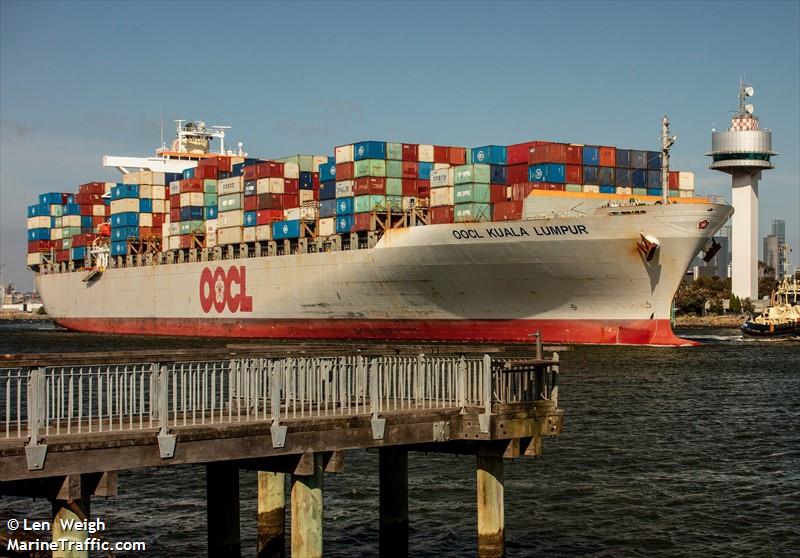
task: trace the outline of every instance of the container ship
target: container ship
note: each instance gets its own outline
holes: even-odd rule
[[[76,331],[130,334],[290,339],[359,339],[485,342],[526,342],[537,331],[546,342],[683,346],[691,343],[675,336],[670,325],[671,301],[687,267],[698,251],[714,255],[713,235],[733,213],[729,205],[694,196],[694,175],[668,170],[670,138],[665,118],[661,152],[541,141],[473,148],[367,141],[335,147],[333,156],[300,155],[259,160],[224,149],[224,128],[178,120],[176,141],[147,158],[104,156],[104,165],[122,170],[120,183],[92,182],[78,186],[77,193],[49,192],[28,208],[28,263],[48,314],[60,325]],[[216,154],[209,149],[214,138],[222,144]]]

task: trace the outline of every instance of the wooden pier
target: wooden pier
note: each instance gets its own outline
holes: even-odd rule
[[[129,355],[112,364],[86,355],[56,364],[40,354],[27,363],[18,357],[15,367],[0,369],[0,495],[47,497],[53,502],[53,514],[89,517],[91,496],[116,495],[116,472],[135,468],[195,464],[206,464],[209,557],[241,557],[239,529],[239,470],[258,470],[258,558],[284,556],[288,541],[292,558],[323,556],[324,473],[343,471],[345,450],[375,447],[379,453],[380,519],[380,556],[408,555],[408,453],[415,451],[456,453],[476,457],[478,557],[504,556],[503,460],[541,455],[542,439],[561,432],[563,412],[558,406],[558,354],[543,358],[541,346],[536,354],[504,351],[493,353],[445,352],[443,346],[413,355],[420,347],[406,347],[391,351],[375,346],[356,352],[341,349],[287,356],[286,347],[213,359],[186,361],[164,358],[148,362]],[[291,505],[291,527],[286,534],[285,507]],[[291,475],[290,495],[285,494],[285,475]]]

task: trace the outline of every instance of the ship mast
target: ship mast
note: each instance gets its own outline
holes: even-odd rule
[[[669,119],[667,115],[665,115],[662,120],[661,140],[662,150],[662,197],[664,205],[668,202],[669,154],[670,149],[677,139],[677,136],[669,136]]]

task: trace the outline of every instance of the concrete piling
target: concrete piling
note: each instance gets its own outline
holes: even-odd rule
[[[408,504],[408,450],[401,447],[384,447],[379,449],[379,485],[380,497],[379,510],[380,514],[379,527],[379,556],[383,558],[408,557],[408,539],[409,527]]]
[[[312,454],[313,463],[312,474],[308,475],[293,474],[291,485],[291,558],[321,558],[323,554],[322,524],[323,518],[323,485],[324,465],[322,452]]]
[[[478,522],[478,558],[499,558],[505,556],[504,541],[504,508],[503,463],[502,457],[477,455],[477,500]]]
[[[285,474],[262,471],[258,471],[258,524],[257,547],[257,558],[285,558]]]

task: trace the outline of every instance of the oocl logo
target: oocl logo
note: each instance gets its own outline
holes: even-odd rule
[[[252,297],[247,295],[246,284],[246,268],[242,266],[231,266],[227,271],[218,266],[213,272],[210,268],[204,268],[201,275],[199,289],[201,307],[204,313],[209,313],[212,308],[218,313],[222,313],[227,308],[231,312],[252,312]]]
[[[484,152],[482,151],[478,151],[477,156],[477,160],[480,162],[484,160],[485,156]]]
[[[539,179],[543,178],[543,173],[542,169],[536,169],[535,173],[534,174],[535,178]]]
[[[335,165],[332,165],[330,169],[330,174],[333,176],[337,175],[336,174],[336,169]]]
[[[365,148],[362,144],[362,146],[359,146],[358,149],[357,153],[359,156],[363,156],[365,152]]]

